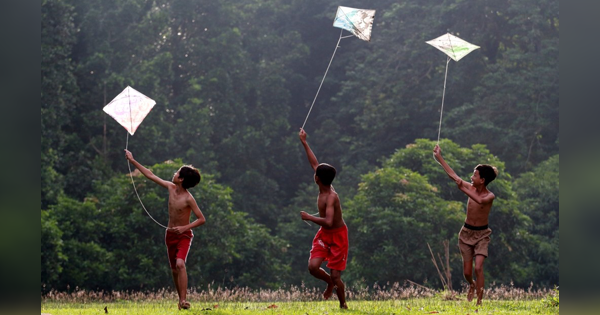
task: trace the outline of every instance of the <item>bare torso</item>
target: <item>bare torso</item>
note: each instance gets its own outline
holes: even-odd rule
[[[169,218],[168,227],[183,226],[189,224],[192,209],[189,205],[188,200],[191,196],[187,190],[180,191],[175,187],[169,187],[169,197],[168,204]]]
[[[334,206],[333,222],[331,228],[322,227],[328,229],[333,229],[341,227],[345,225],[345,223],[342,216],[342,212],[340,203],[338,195],[333,188],[329,192],[319,193],[317,204],[319,212],[319,217],[325,218],[326,214],[327,202],[328,198],[333,197],[333,208]]]
[[[492,202],[481,204],[477,203],[469,197],[467,202],[466,223],[475,226],[483,226],[488,225],[488,220],[490,211],[492,206]],[[486,189],[480,192],[477,191],[475,187],[471,185],[472,186],[468,188],[473,191],[481,197],[484,198],[492,193]]]

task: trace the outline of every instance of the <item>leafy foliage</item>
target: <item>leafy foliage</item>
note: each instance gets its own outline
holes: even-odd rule
[[[356,279],[362,277],[368,283],[383,279],[400,282],[406,279],[423,282],[437,280],[437,273],[426,244],[430,244],[434,252],[443,253],[441,243],[445,240],[450,240],[451,244],[456,244],[457,234],[463,222],[466,197],[456,188],[454,183],[432,157],[432,150],[435,145],[434,141],[419,139],[415,143],[399,150],[383,163],[384,167],[364,175],[357,194],[348,206],[347,215],[351,238],[350,242],[354,245],[350,273]],[[497,166],[501,175],[488,187],[496,196],[490,215],[490,223],[493,231],[489,257],[485,269],[488,276],[485,281],[509,282],[513,281],[520,285],[527,285],[527,278],[520,273],[521,266],[527,263],[525,250],[530,244],[527,238],[526,224],[531,220],[517,208],[516,196],[511,187],[510,176],[504,172],[503,163],[489,153],[484,146],[474,145],[471,149],[459,147],[448,139],[440,142],[444,157],[460,177],[470,176],[476,164],[485,163]],[[455,287],[459,287],[462,276],[462,260],[456,245],[452,245],[450,259],[451,268],[454,272]],[[387,266],[384,268],[375,268],[371,266]]]
[[[164,253],[164,232],[149,219],[133,193],[129,176],[119,175],[106,182],[97,184],[94,191],[84,202],[78,202],[67,197],[61,198],[58,204],[43,212],[42,223],[45,227],[42,240],[43,254],[56,256],[45,260],[44,272],[53,275],[47,279],[53,288],[61,290],[75,287],[108,290],[135,290],[167,287],[171,285],[170,269]],[[204,174],[201,183],[191,190],[207,220],[207,224],[196,230],[187,264],[190,286],[201,287],[216,283],[227,286],[269,287],[278,283],[280,275],[286,271],[286,267],[279,263],[282,251],[282,241],[270,235],[265,227],[256,223],[244,213],[232,211],[231,189],[216,183],[213,176]],[[167,193],[159,186],[143,177],[136,177],[135,183],[146,208],[156,220],[166,225]],[[180,160],[154,165],[152,170],[160,177],[167,178],[174,173],[181,164]]]
[[[531,172],[523,173],[515,183],[516,191],[522,204],[523,210],[532,220],[532,224],[528,226],[528,230],[536,241],[537,246],[533,246],[528,249],[529,267],[534,278],[540,279],[540,284],[548,286],[559,284],[559,252],[555,250],[559,245],[559,156],[556,155],[541,163]]]
[[[170,159],[200,166],[213,184],[194,191],[210,219],[199,231],[193,247],[209,246],[189,266],[194,286],[213,282],[231,286],[241,282],[259,286],[311,283],[304,264],[314,231],[299,220],[298,211],[314,208],[314,187],[296,132],[306,115],[340,30],[330,26],[337,4],[313,0],[223,0],[43,0],[42,5],[42,47],[41,134],[43,265],[42,283],[48,288],[64,289],[79,286],[92,289],[111,287],[107,266],[117,266],[118,287],[130,289],[170,286],[170,274],[162,262],[162,236],[139,208],[126,179],[122,148],[127,144],[139,160],[150,165]],[[428,267],[414,271],[431,282],[436,278],[422,242],[430,242],[437,252],[440,241],[453,235],[464,198],[431,157],[431,139],[436,137],[446,57],[424,42],[449,31],[482,48],[449,67],[442,134],[444,151],[461,177],[471,173],[474,165],[485,160],[502,170],[492,187],[498,198],[490,219],[494,224],[495,263],[485,266],[496,281],[527,286],[530,281],[544,285],[558,284],[558,222],[542,220],[542,214],[558,212],[548,195],[558,189],[558,177],[536,167],[558,153],[558,93],[559,1],[545,0],[468,2],[463,0],[404,2],[384,0],[368,5],[377,11],[370,43],[351,38],[343,39],[306,127],[312,148],[322,162],[329,162],[339,170],[335,185],[356,234],[365,233],[364,221],[389,231],[388,220],[412,233],[418,227],[433,230],[436,238],[421,237],[415,245],[414,257],[401,257],[389,270],[402,270],[417,260]],[[158,102],[133,138],[100,110],[128,84]],[[354,280],[382,281],[383,269],[372,271],[356,255],[348,274]],[[138,179],[144,202],[152,209],[166,209],[163,191]],[[382,234],[386,254],[398,255],[395,235]],[[527,186],[530,175],[546,177],[557,186]],[[349,1],[343,5],[367,8],[362,1]],[[154,168],[170,172],[168,164],[160,163]],[[355,239],[354,244],[368,246],[370,240]],[[162,210],[152,214],[166,219]],[[511,175],[518,179],[513,190]]]

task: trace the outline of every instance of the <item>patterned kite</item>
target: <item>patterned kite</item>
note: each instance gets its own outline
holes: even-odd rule
[[[157,102],[128,86],[108,104],[102,110],[112,117],[129,132],[129,134],[133,135],[139,126]]]
[[[303,129],[315,103],[318,95],[329,69],[341,40],[344,38],[355,36],[365,41],[370,41],[372,26],[374,20],[375,10],[369,10],[352,8],[339,6],[333,23],[333,27],[341,28],[339,38],[337,44],[321,82],[309,110],[301,129]],[[354,34],[342,37],[343,30],[346,30]]]
[[[333,26],[347,30],[359,38],[366,41],[370,41],[372,26],[374,20],[375,10],[356,9],[347,7],[339,6],[334,21]]]

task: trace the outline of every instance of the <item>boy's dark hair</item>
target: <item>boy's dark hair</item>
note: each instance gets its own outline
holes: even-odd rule
[[[318,176],[320,180],[323,185],[327,186],[331,185],[331,184],[334,179],[336,175],[336,169],[332,166],[326,163],[322,163],[320,164],[319,164],[316,170],[316,176]]]
[[[497,168],[487,164],[480,164],[475,167],[475,169],[479,171],[479,176],[485,180],[484,185],[486,186],[495,179],[498,173],[498,172]]]
[[[182,187],[186,189],[191,188],[195,186],[200,182],[201,178],[200,172],[191,165],[185,165],[180,168],[179,173],[179,178],[183,178]]]

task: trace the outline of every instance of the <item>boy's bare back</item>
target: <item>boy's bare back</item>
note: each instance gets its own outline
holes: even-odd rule
[[[333,208],[333,221],[331,227],[323,227],[326,229],[332,229],[341,227],[345,225],[343,218],[339,197],[332,185],[329,192],[320,192],[318,198],[317,204],[319,212],[319,216],[326,219],[328,204],[331,204]]]

